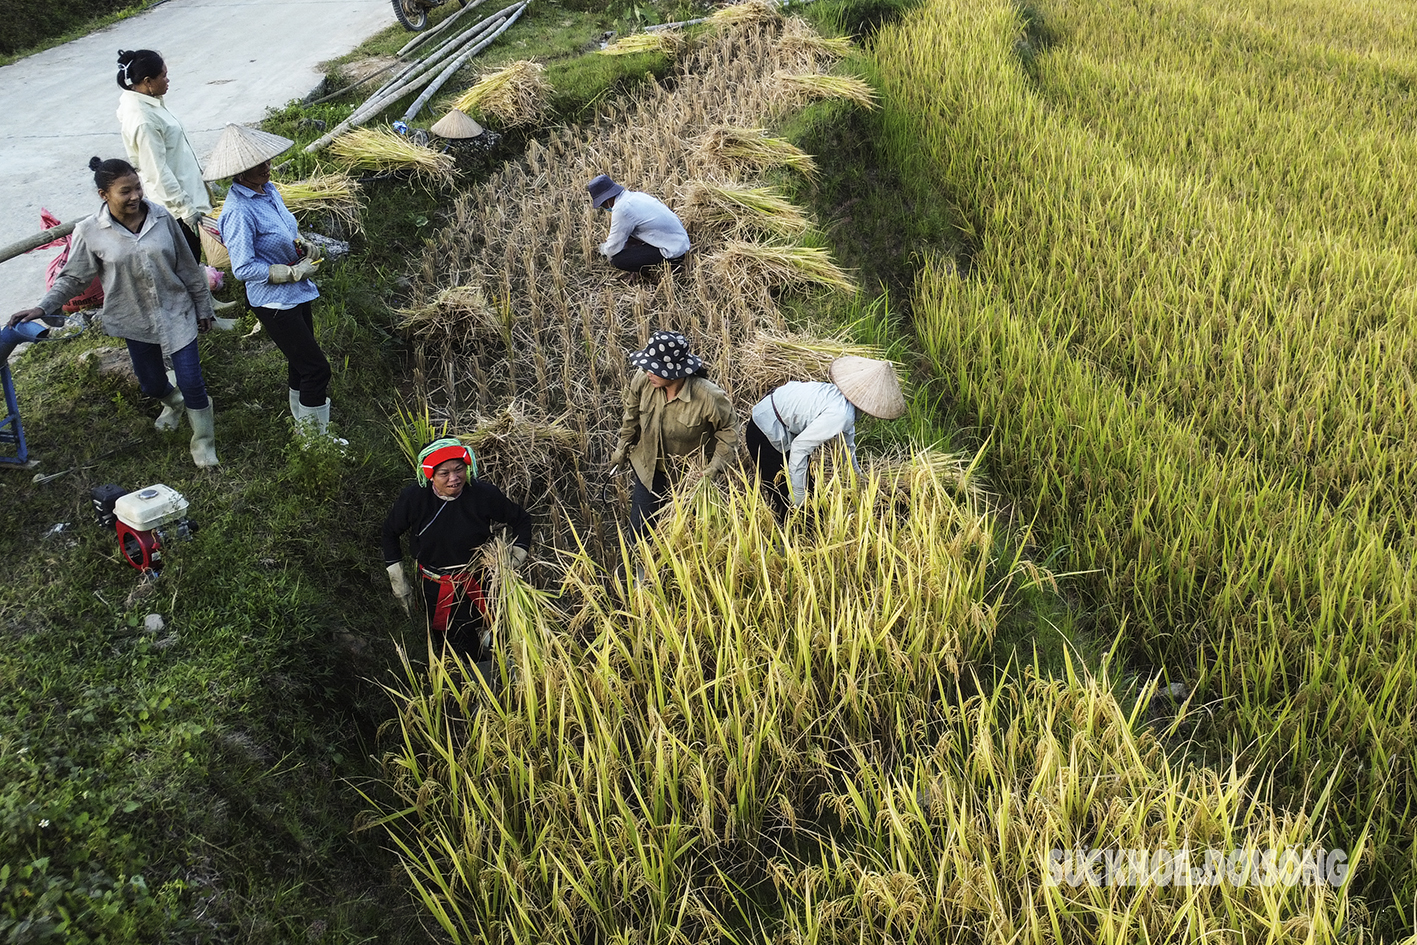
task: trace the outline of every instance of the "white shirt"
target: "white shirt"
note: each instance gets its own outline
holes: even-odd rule
[[[128,158],[138,171],[145,197],[159,203],[180,221],[188,221],[199,213],[209,213],[212,208],[199,163],[180,123],[164,106],[162,99],[130,90],[121,94],[117,113]]]
[[[659,249],[665,259],[676,259],[690,250],[690,243],[687,233],[681,221],[666,205],[654,197],[644,193],[626,190],[616,197],[611,212],[611,225],[607,240],[598,248],[605,257],[612,257],[623,250],[631,236]]]
[[[799,507],[805,500],[806,478],[810,454],[823,444],[839,436],[843,438],[853,465],[856,465],[854,446],[854,429],[857,408],[849,402],[835,384],[823,382],[790,382],[779,387],[753,407],[752,420],[775,447],[786,456],[793,503]]]

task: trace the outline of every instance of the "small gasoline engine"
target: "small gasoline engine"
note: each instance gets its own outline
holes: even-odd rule
[[[130,492],[113,483],[93,488],[91,496],[100,527],[116,527],[120,550],[126,560],[146,576],[156,576],[162,565],[162,543],[170,538],[183,539],[196,532],[198,526],[186,518],[188,502],[182,495],[166,485],[158,484]]]

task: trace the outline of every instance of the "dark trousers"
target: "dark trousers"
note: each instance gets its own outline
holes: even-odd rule
[[[141,390],[145,395],[156,399],[167,395],[173,387],[167,377],[161,347],[157,344],[127,340],[130,359]],[[177,379],[177,387],[181,390],[186,407],[196,410],[205,409],[209,403],[200,366],[197,340],[193,339],[187,346],[172,354],[171,359],[174,373]]]
[[[751,419],[746,425],[745,444],[756,468],[762,493],[769,503],[779,523],[784,522],[791,503],[790,489],[785,468],[786,458]],[[810,489],[810,473],[807,484]]]
[[[666,263],[676,268],[682,263],[684,258],[682,255],[673,259],[666,259],[657,247],[631,237],[621,251],[613,256],[610,261],[619,269],[627,272],[642,273]]]
[[[659,513],[670,498],[670,481],[663,471],[656,471],[650,488],[646,488],[633,469],[631,473],[632,487],[632,499],[630,519],[630,530],[633,538],[638,539]]]
[[[307,407],[320,407],[326,403],[328,387],[332,372],[329,363],[315,339],[311,302],[304,302],[291,309],[285,310],[251,307],[272,340],[288,361],[288,388],[300,391],[300,403]]]
[[[182,232],[186,240],[186,243],[196,262],[200,265],[202,264],[202,248],[199,233],[185,223],[179,221],[179,228]]]

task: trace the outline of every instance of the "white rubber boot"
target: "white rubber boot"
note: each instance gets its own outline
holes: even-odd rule
[[[176,430],[180,423],[181,413],[185,405],[184,398],[181,390],[174,386],[169,392],[160,399],[164,406],[159,416],[154,422],[155,429],[164,432]]]
[[[293,402],[297,410],[296,421],[297,435],[305,437],[319,437],[326,438],[342,449],[348,446],[348,440],[328,434],[328,429],[331,402],[328,398],[323,405],[316,407],[309,407],[299,403],[297,397]]]
[[[301,413],[300,392],[298,389],[289,389],[288,394],[289,411],[291,415],[298,423],[302,417]]]
[[[187,408],[187,414],[193,430],[193,434],[190,444],[190,449],[195,465],[200,468],[215,467],[219,462],[215,448],[214,425],[214,406],[209,402],[208,406],[200,410]]]

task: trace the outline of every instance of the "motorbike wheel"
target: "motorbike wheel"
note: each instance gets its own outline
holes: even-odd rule
[[[392,4],[396,18],[406,29],[416,32],[421,31],[426,28],[428,21],[428,10],[416,0],[392,0]]]

